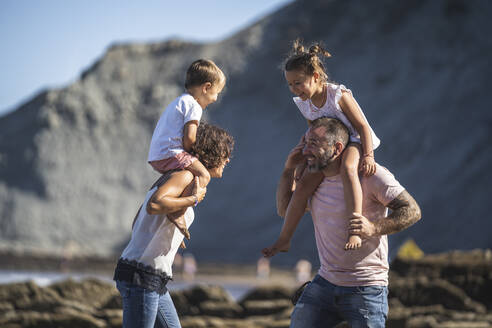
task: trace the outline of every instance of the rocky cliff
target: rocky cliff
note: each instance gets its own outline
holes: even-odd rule
[[[300,36],[308,42],[321,40],[333,55],[326,63],[331,78],[351,88],[382,143],[376,152],[377,161],[390,169],[422,206],[423,221],[392,239],[393,246],[411,235],[425,252],[491,247],[486,200],[492,178],[488,165],[491,159],[492,112],[488,108],[491,70],[488,61],[492,54],[491,28],[492,3],[486,0],[350,1],[298,0],[225,40],[212,44],[200,44],[174,40],[150,44],[115,44],[75,82],[63,88],[42,92],[13,112],[0,118],[0,248],[7,249],[109,255],[118,253],[128,240],[131,221],[146,191],[156,176],[146,162],[150,137],[163,107],[182,91],[185,70],[191,61],[200,57],[212,58],[227,73],[228,83],[222,99],[206,110],[206,119],[227,128],[237,138],[234,157],[222,180],[212,182],[205,202],[198,208],[189,249],[202,261],[255,261],[259,255],[259,250],[275,238],[282,224],[274,208],[275,187],[286,155],[307,127],[292,101],[280,67],[293,39]],[[311,225],[307,216],[296,233],[290,256],[282,255],[277,261],[293,261],[300,257],[316,258]]]

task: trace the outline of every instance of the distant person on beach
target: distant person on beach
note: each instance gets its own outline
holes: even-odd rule
[[[322,117],[329,117],[338,118],[348,127],[350,135],[350,141],[343,154],[340,172],[344,188],[345,210],[346,224],[350,218],[357,217],[362,212],[362,192],[359,177],[359,172],[366,176],[372,176],[376,171],[376,166],[374,158],[374,151],[380,143],[370,126],[359,105],[354,98],[351,91],[341,84],[329,82],[321,57],[330,57],[332,56],[317,43],[306,51],[298,39],[293,44],[293,51],[284,64],[284,75],[290,90],[295,95],[293,99],[298,108],[307,121],[309,126],[313,120]],[[288,251],[293,234],[297,225],[304,214],[308,198],[312,195],[323,179],[323,175],[319,172],[305,172],[305,163],[301,163],[296,173],[297,186],[291,201],[287,209],[278,215],[285,216],[284,225],[278,238],[271,248],[280,251]],[[351,232],[343,246],[344,250],[355,250],[361,247],[361,237]]]
[[[197,263],[195,257],[191,254],[188,253],[183,256],[183,279],[186,281],[192,281],[195,279],[195,275],[197,270]]]
[[[187,69],[185,83],[185,92],[168,105],[161,116],[153,133],[148,156],[148,162],[159,173],[164,174],[170,170],[185,169],[191,172],[195,177],[199,177],[200,185],[204,189],[210,181],[210,175],[206,167],[194,156],[190,152],[196,140],[196,132],[201,119],[203,110],[209,105],[217,101],[218,96],[226,84],[226,77],[219,67],[210,60],[200,59],[193,62]],[[174,222],[187,239],[191,238],[185,224],[184,212],[178,212],[168,216],[168,219]],[[199,202],[195,198],[195,205]]]
[[[308,260],[302,259],[296,263],[295,272],[296,270],[296,279],[298,283],[303,283],[311,279],[311,274],[312,266],[311,264]]]
[[[172,265],[177,251],[183,241],[183,235],[168,217],[169,214],[185,210],[184,216],[187,228],[191,225],[194,219],[193,207],[205,197],[206,189],[200,183],[199,179],[187,170],[168,171],[157,180],[148,192],[142,205],[137,213],[133,222],[131,240],[123,252],[118,262],[115,270],[114,279],[123,301],[123,328],[137,328],[164,327],[180,327],[178,316],[172,300],[166,286],[167,282],[172,278]],[[229,160],[233,148],[234,140],[227,132],[213,125],[203,123],[197,128],[196,140],[190,151],[190,155],[195,156],[206,168],[211,178],[221,178],[225,167]]]
[[[337,119],[324,117],[314,120],[311,124],[305,138],[288,155],[277,191],[277,205],[279,213],[285,210],[291,200],[295,184],[295,168],[307,158],[307,169],[311,172],[320,172],[324,178],[310,200],[310,208],[315,232],[315,236],[321,267],[312,282],[308,284],[298,301],[291,316],[291,327],[332,327],[345,320],[353,327],[384,327],[388,309],[387,299],[388,271],[388,252],[387,235],[404,230],[419,220],[421,216],[420,209],[416,202],[387,169],[377,164],[377,169],[374,175],[361,177],[363,203],[362,214],[350,219],[348,232],[345,217],[344,184],[341,175],[344,152],[349,142],[349,130]],[[349,254],[343,249],[348,233],[359,235],[363,240],[362,247]],[[263,251],[264,256],[270,257],[276,254],[278,250],[266,247]],[[392,212],[388,216],[388,207]]]
[[[269,259],[264,257],[260,257],[257,262],[257,279],[259,279],[264,280],[269,278],[270,274],[270,261]]]

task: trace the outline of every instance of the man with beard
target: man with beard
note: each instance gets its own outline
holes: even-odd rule
[[[354,213],[354,218],[350,220],[347,230],[343,185],[340,175],[341,155],[349,140],[348,130],[339,120],[325,117],[313,121],[306,136],[289,154],[277,190],[277,206],[280,216],[284,215],[295,186],[295,167],[305,159],[311,172],[323,172],[324,179],[310,200],[310,207],[314,225],[316,242],[321,265],[317,275],[305,289],[298,301],[291,316],[291,327],[332,327],[345,320],[352,327],[384,327],[387,315],[388,255],[387,235],[401,231],[418,221],[421,216],[420,209],[413,197],[404,189],[387,169],[378,165],[374,176],[360,178],[363,194],[363,213]],[[349,252],[343,249],[349,232],[360,235],[363,241],[361,249]],[[280,251],[270,246],[262,251],[265,257],[271,257]],[[291,235],[296,228],[283,225],[282,229]],[[388,216],[388,208],[392,210]]]

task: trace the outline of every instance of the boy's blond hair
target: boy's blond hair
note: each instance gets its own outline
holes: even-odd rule
[[[212,61],[203,59],[198,59],[191,64],[188,69],[186,73],[185,88],[187,89],[191,87],[202,85],[204,83],[209,82],[213,85],[220,83],[225,80],[225,76],[221,69]]]

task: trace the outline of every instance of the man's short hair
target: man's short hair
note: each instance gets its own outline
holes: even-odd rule
[[[347,127],[339,120],[335,118],[321,117],[311,122],[311,130],[320,127],[324,127],[326,132],[325,137],[330,146],[333,146],[337,141],[343,144],[345,149],[349,141],[349,131]]]

